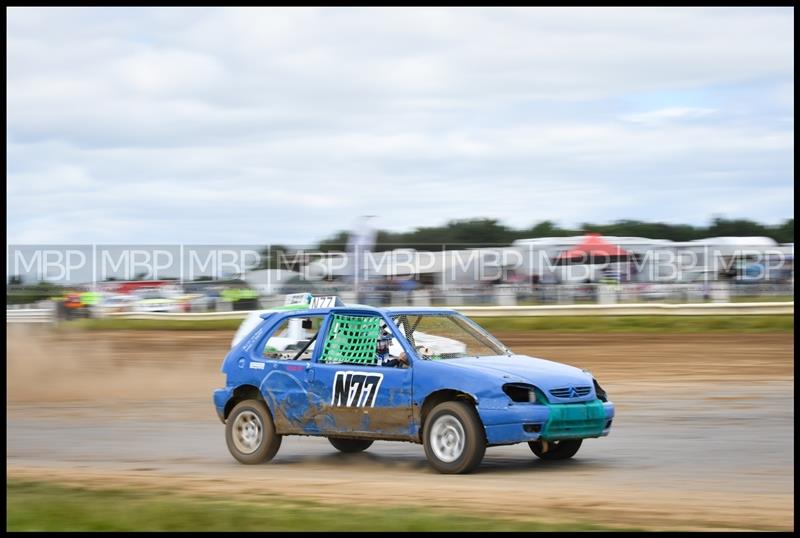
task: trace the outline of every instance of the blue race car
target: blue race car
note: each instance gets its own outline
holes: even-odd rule
[[[213,398],[218,416],[226,426],[226,443],[233,457],[246,465],[266,462],[276,455],[284,435],[325,436],[340,452],[362,452],[376,440],[394,440],[421,443],[431,466],[443,473],[468,473],[481,463],[486,447],[527,442],[535,455],[544,460],[561,460],[574,456],[584,439],[606,436],[610,430],[615,408],[591,373],[568,365],[516,354],[468,318],[449,308],[376,308],[360,305],[344,306],[338,298],[308,297],[306,301],[263,312],[253,328],[233,346],[220,368],[227,377],[226,388],[215,390]]]

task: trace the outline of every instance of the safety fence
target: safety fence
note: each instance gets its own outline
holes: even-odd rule
[[[7,323],[48,323],[52,322],[55,314],[53,310],[45,308],[43,309],[7,309]]]
[[[708,303],[671,304],[663,303],[621,304],[580,304],[517,306],[472,306],[450,307],[468,316],[475,317],[526,317],[549,316],[658,316],[662,315],[679,316],[728,315],[794,315],[794,302]],[[229,311],[225,312],[193,312],[185,313],[163,312],[121,312],[107,314],[107,318],[141,320],[210,320],[243,319],[249,315],[250,311]],[[54,321],[55,311],[51,309],[7,309],[7,323],[46,323]]]

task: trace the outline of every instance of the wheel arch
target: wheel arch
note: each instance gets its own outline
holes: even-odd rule
[[[233,391],[231,396],[225,405],[223,415],[224,420],[227,420],[230,413],[237,404],[243,401],[251,399],[263,401],[268,411],[272,416],[272,412],[267,401],[265,399],[258,387],[248,384],[243,384],[236,387]]]
[[[441,403],[449,401],[463,401],[467,402],[474,407],[477,415],[477,399],[473,394],[459,389],[446,388],[434,391],[426,396],[420,409],[418,436],[420,443],[423,439],[423,433],[427,417],[434,408]],[[485,430],[478,414],[478,418],[485,435]]]

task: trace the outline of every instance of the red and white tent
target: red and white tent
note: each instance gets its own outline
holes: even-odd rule
[[[632,258],[632,254],[624,249],[608,242],[598,233],[588,233],[582,242],[573,248],[558,255],[555,260],[555,265],[576,264],[601,264],[615,262],[627,261]]]

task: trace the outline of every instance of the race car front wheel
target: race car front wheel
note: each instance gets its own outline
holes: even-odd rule
[[[241,402],[234,407],[226,422],[226,440],[230,453],[240,462],[246,464],[257,464],[271,460],[277,452],[281,444],[282,437],[276,433],[272,417],[263,401],[251,399]]]
[[[533,453],[541,459],[549,461],[569,459],[577,453],[582,443],[582,439],[573,439],[571,440],[549,441],[533,441],[528,443]]]
[[[430,464],[441,473],[452,474],[468,473],[475,469],[482,461],[486,446],[482,425],[473,407],[464,402],[450,401],[437,405],[426,418],[423,429],[423,441],[425,453]]]
[[[333,447],[344,453],[354,453],[363,451],[370,447],[373,443],[372,440],[345,438],[328,438],[329,441]]]

